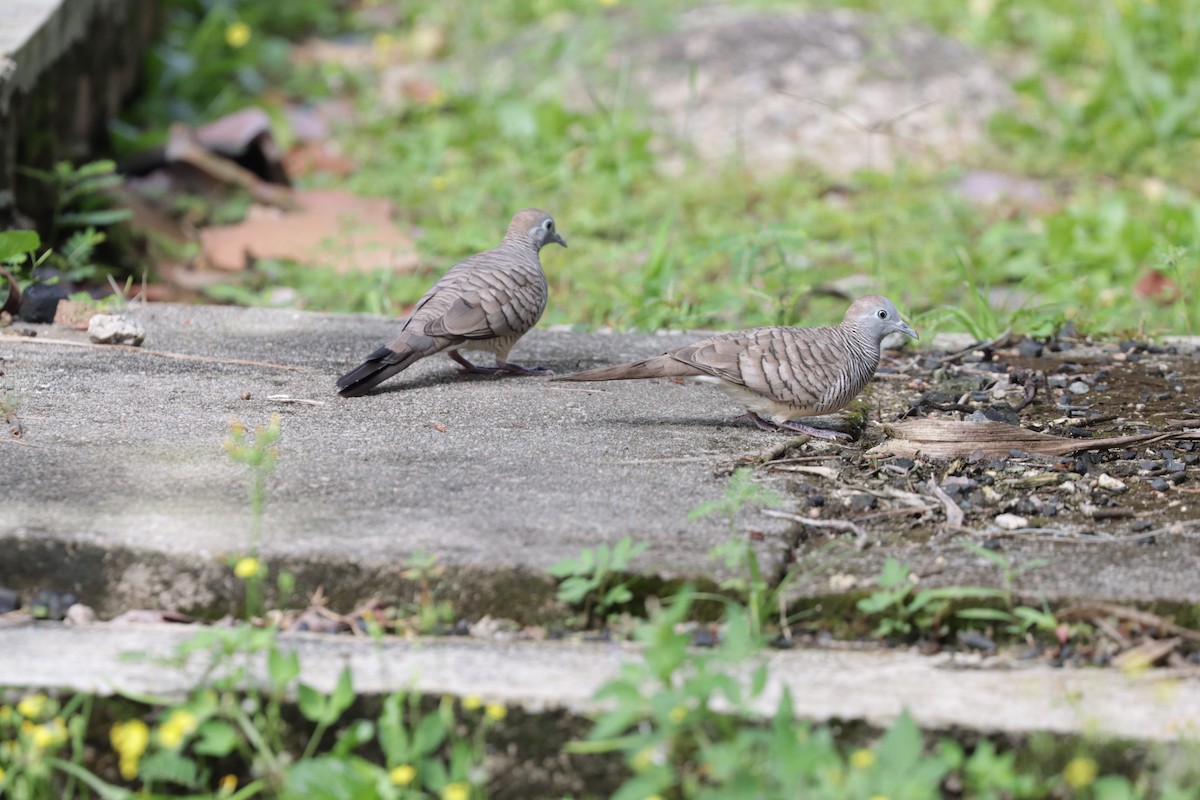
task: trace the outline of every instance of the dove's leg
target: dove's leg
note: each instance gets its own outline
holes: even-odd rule
[[[769,432],[776,432],[782,429],[779,425],[764,418],[752,411],[747,410],[745,414],[735,417],[732,421],[748,418],[761,430]]]
[[[553,375],[553,371],[547,368],[539,367],[528,368],[518,364],[500,360],[497,360],[497,370],[505,373],[524,376]]]
[[[463,371],[467,373],[495,375],[500,374],[507,374],[528,376],[553,374],[551,370],[540,368],[528,368],[521,365],[498,359],[495,367],[486,367],[477,365],[470,362],[457,350],[449,350],[448,355],[461,366]]]
[[[845,433],[829,430],[817,428],[793,420],[789,420],[779,424],[779,429],[807,434],[818,438],[834,440],[841,439],[847,440],[852,439],[850,435]]]

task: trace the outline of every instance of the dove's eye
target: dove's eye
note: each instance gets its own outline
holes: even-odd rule
[[[544,226],[548,231],[553,230],[554,226],[553,220],[545,220]]]
[[[881,309],[877,311],[878,318],[883,319],[887,319],[889,313],[885,309]]]

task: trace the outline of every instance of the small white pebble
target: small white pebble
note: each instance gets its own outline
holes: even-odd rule
[[[1099,488],[1115,493],[1120,493],[1126,491],[1127,487],[1124,482],[1106,473],[1101,473],[1097,481]]]
[[[1003,530],[1014,530],[1028,526],[1028,520],[1024,517],[1014,514],[1008,513],[1004,513],[994,517],[994,523]]]

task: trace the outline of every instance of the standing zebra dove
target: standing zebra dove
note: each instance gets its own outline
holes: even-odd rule
[[[540,319],[547,303],[547,282],[539,258],[539,250],[550,241],[567,247],[550,215],[538,209],[525,209],[515,214],[500,246],[465,258],[444,274],[420,299],[394,340],[369,355],[365,362],[336,381],[341,396],[358,397],[420,359],[444,351],[467,372],[529,375],[544,374],[546,370],[530,369],[506,360],[511,347]],[[496,367],[483,367],[470,363],[459,353],[460,349],[486,350],[495,353]]]
[[[798,422],[796,418],[829,414],[847,406],[869,382],[879,362],[881,341],[894,331],[917,339],[917,333],[905,323],[891,301],[879,295],[867,295],[853,302],[839,325],[831,327],[765,327],[717,335],[691,345],[674,348],[657,357],[638,362],[588,370],[565,376],[561,380],[580,381],[622,380],[661,377],[692,377],[716,384],[748,409],[746,415],[761,429],[795,431],[825,438],[849,438],[846,434],[820,429]]]

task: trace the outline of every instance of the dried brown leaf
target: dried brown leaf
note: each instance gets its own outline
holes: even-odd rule
[[[1072,439],[1045,434],[998,422],[963,422],[947,420],[920,419],[884,424],[884,431],[890,438],[868,451],[869,456],[904,456],[914,458],[946,459],[971,456],[978,453],[985,457],[1006,457],[1013,450],[1051,456],[1060,456],[1083,451],[1116,448],[1170,440],[1200,439],[1200,431],[1173,431],[1094,439]]]
[[[392,219],[392,203],[385,199],[360,197],[341,190],[297,190],[295,196],[300,208],[293,212],[281,212],[275,209],[253,208],[245,220],[234,225],[208,228],[200,231],[202,251],[216,268],[233,271],[246,268],[249,259],[282,259],[315,266],[330,266],[340,272],[387,269],[397,271],[413,270],[419,262],[414,243],[397,229]]]

